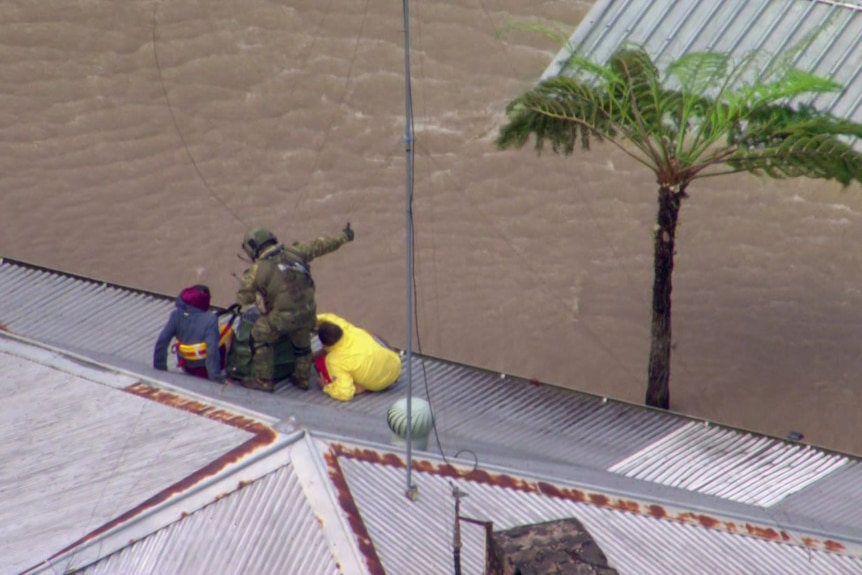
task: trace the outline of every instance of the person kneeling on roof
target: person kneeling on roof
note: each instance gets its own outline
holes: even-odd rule
[[[343,401],[350,401],[355,395],[368,391],[382,391],[396,382],[401,372],[401,360],[399,354],[388,346],[385,342],[366,331],[333,314],[326,313],[318,315],[318,337],[324,348],[324,353],[314,361],[319,375],[318,382],[323,391],[332,398]]]
[[[207,286],[198,284],[182,290],[176,300],[175,307],[157,339],[154,351],[153,367],[158,370],[167,371],[168,346],[173,338],[177,338],[176,349],[179,367],[187,374],[219,382],[223,381],[222,370],[224,366],[226,341],[220,341],[223,335],[225,340],[230,337],[231,331],[226,329],[224,334],[220,334],[217,314],[210,312],[210,291]]]

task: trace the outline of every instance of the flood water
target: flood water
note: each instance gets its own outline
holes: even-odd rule
[[[7,0],[0,11],[0,255],[171,295],[189,283],[208,282],[218,304],[233,302],[241,237],[248,226],[267,225],[287,242],[338,232],[348,219],[357,233],[355,242],[313,263],[320,310],[337,313],[399,345],[406,345],[406,189],[404,41],[402,3],[367,0],[108,2],[51,3]],[[656,186],[650,173],[607,146],[565,159],[526,150],[501,152],[492,145],[507,102],[536,81],[557,50],[557,42],[523,29],[525,24],[579,23],[590,1],[451,0],[411,4],[411,53],[415,148],[414,192],[416,313],[414,348],[423,353],[632,402],[641,402],[645,389],[652,275],[651,232],[656,210]],[[862,191],[802,180],[775,182],[743,176],[696,183],[682,209],[674,283],[671,397],[673,410],[780,436],[797,430],[815,444],[862,454],[859,336],[862,329]]]

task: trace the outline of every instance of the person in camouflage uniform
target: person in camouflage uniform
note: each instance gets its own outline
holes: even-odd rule
[[[252,329],[253,351],[252,366],[253,378],[243,386],[272,392],[275,357],[273,344],[283,337],[289,338],[296,354],[295,368],[290,382],[303,389],[308,389],[313,363],[311,344],[311,334],[316,324],[315,286],[310,273],[309,261],[332,252],[355,238],[349,222],[338,236],[322,236],[308,243],[295,243],[289,247],[283,246],[271,231],[259,227],[250,229],[245,236],[242,247],[253,263],[243,276],[237,295],[237,302],[244,307],[256,303],[261,314]]]

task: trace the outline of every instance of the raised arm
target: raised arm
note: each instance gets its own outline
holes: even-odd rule
[[[343,245],[354,240],[354,232],[348,222],[344,229],[336,236],[321,236],[309,242],[298,242],[293,244],[290,249],[299,254],[308,261],[335,251]]]

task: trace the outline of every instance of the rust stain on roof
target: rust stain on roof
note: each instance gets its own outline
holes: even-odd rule
[[[658,505],[648,505],[646,509],[647,514],[653,517],[660,519],[667,517],[667,512],[662,506]]]
[[[776,540],[781,538],[781,534],[773,528],[766,528],[755,526],[750,524],[746,524],[745,526],[749,534],[755,535],[761,537],[772,540]]]
[[[339,464],[335,453],[330,451],[323,453],[329,469],[329,477],[338,495],[338,499],[342,509],[346,514],[352,530],[358,541],[359,547],[365,558],[370,575],[385,575],[385,571],[376,552],[376,549],[371,539]]]
[[[274,436],[261,433],[253,437],[200,469],[155,495],[139,505],[129,510],[69,545],[48,559],[53,560],[76,547],[83,544],[128,521],[148,510],[166,501],[176,495],[187,491],[192,487],[205,479],[215,475],[222,470],[235,463],[261,447],[270,444]],[[220,499],[218,495],[214,500]],[[243,486],[240,482],[239,489]]]
[[[519,479],[505,474],[490,473],[482,469],[463,470],[448,464],[439,464],[426,460],[413,460],[413,470],[444,477],[461,479],[475,483],[507,488],[610,509],[649,516],[657,519],[671,520],[715,530],[747,535],[771,541],[791,543],[819,550],[834,552],[847,552],[846,546],[840,542],[809,537],[796,538],[783,530],[726,520],[699,513],[673,511],[660,505],[643,503],[631,499],[617,498],[600,493],[561,487],[545,482]],[[398,468],[405,468],[406,464],[397,454],[380,452],[369,449],[350,447],[333,442],[330,447],[334,457],[338,456]]]
[[[275,439],[275,432],[268,426],[260,422],[213,406],[202,402],[192,400],[175,393],[159,389],[155,387],[139,382],[124,388],[127,392],[162,404],[167,405],[256,434],[269,435],[270,441]]]
[[[131,509],[72,543],[49,558],[51,560],[97,537],[177,495],[187,491],[195,485],[206,479],[215,475],[261,448],[273,443],[278,435],[274,430],[261,422],[196,401],[139,382],[125,388],[127,392],[213,420],[253,433],[253,437],[137,506]],[[248,482],[239,482],[236,489],[242,489]],[[225,494],[218,494],[213,500],[221,499]]]

